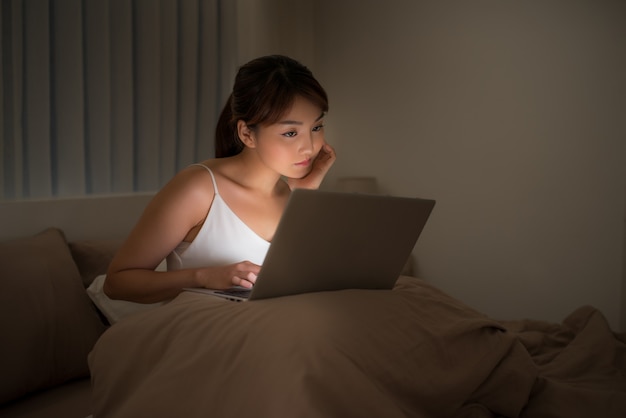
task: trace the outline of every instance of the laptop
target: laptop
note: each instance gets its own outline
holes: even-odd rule
[[[225,290],[194,288],[184,289],[213,295],[235,301],[249,301],[314,292],[354,289],[392,289],[412,251],[435,205],[435,200],[426,199],[303,189],[295,189],[291,194],[252,290],[238,287]]]

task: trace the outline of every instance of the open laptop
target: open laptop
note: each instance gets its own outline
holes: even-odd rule
[[[314,292],[350,289],[392,289],[411,253],[435,204],[434,200],[426,199],[300,189],[296,189],[291,194],[252,290],[237,287],[226,290],[216,290],[197,288],[184,289],[218,296],[234,301],[254,300]]]

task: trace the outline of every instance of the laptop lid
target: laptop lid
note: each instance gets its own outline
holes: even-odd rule
[[[260,299],[313,292],[348,289],[392,289],[414,247],[436,202],[426,199],[300,189],[292,192],[250,296],[249,300]]]

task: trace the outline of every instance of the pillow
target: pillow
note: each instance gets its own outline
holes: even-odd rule
[[[87,289],[87,293],[93,302],[108,321],[112,325],[128,315],[153,309],[163,305],[167,302],[161,302],[149,304],[139,303],[122,300],[111,299],[103,292],[103,286],[106,279],[106,275],[100,275],[94,279],[92,283]],[[155,270],[158,271],[166,271],[167,267],[166,260],[163,260]]]
[[[32,237],[11,240],[0,243],[0,329],[2,333],[2,355],[0,359],[2,374],[0,381],[0,404],[34,391],[58,385],[71,379],[90,376],[86,357],[105,328],[88,297],[62,231],[52,227]]]
[[[89,287],[95,278],[100,275],[105,274],[110,263],[122,242],[119,240],[82,240],[69,243],[69,247],[82,279],[85,288]]]

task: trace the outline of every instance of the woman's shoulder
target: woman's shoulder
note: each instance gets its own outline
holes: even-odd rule
[[[229,177],[228,175],[229,167],[234,164],[231,158],[215,158],[213,159],[209,159],[191,164],[184,168],[179,174],[187,173],[188,172],[197,174],[199,173],[207,175],[213,177]]]
[[[215,196],[210,176],[207,170],[200,167],[188,166],[178,172],[162,187],[146,207],[142,216],[142,221],[148,222],[149,225],[159,225],[159,229],[165,230],[170,226],[175,225],[188,231],[203,220],[207,213]]]
[[[207,160],[197,164],[192,164],[184,168],[174,175],[174,176],[161,190],[159,194],[169,197],[182,198],[186,196],[193,199],[205,199],[212,200],[214,193],[211,175],[209,171],[211,167]]]

